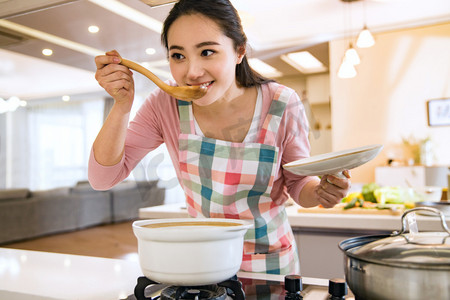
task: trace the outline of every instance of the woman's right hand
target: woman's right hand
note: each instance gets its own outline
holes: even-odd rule
[[[114,98],[116,104],[118,104],[126,110],[130,111],[133,102],[135,89],[134,86],[133,74],[127,67],[120,64],[121,57],[116,50],[106,52],[105,55],[102,55],[95,57],[95,62],[97,69],[95,77],[101,87],[105,89],[106,92]]]

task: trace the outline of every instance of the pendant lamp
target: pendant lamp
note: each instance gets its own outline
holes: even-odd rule
[[[345,55],[345,60],[346,60],[351,63],[351,64],[356,65],[360,64],[360,60],[359,56],[352,43],[350,41],[349,48],[346,50]]]
[[[356,43],[357,47],[362,48],[368,48],[374,45],[375,43],[373,36],[369,30],[366,24],[367,19],[366,14],[366,1],[364,0],[363,3],[364,22],[364,26],[362,31],[359,33],[358,38]]]
[[[338,77],[343,79],[348,78],[352,78],[356,76],[357,72],[354,66],[360,64],[360,59],[358,54],[351,41],[349,41],[349,46],[345,53],[340,66],[337,73]],[[341,0],[344,4],[344,28],[347,27],[346,22],[348,20],[348,29],[349,33],[348,38],[351,39],[351,11],[348,12],[346,11],[351,9],[351,2],[355,1],[357,0]]]
[[[345,58],[345,55],[344,57],[337,74],[339,78],[344,78],[342,79],[348,78],[352,78],[356,76],[357,74],[356,70],[353,64]]]
[[[365,25],[362,31],[360,32],[356,43],[359,48],[367,48],[373,46],[375,43],[375,41],[371,33],[368,29],[366,25]]]

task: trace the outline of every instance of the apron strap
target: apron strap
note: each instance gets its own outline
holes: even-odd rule
[[[268,114],[265,119],[257,141],[257,143],[271,145],[275,145],[275,138],[285,109],[293,90],[289,89],[282,85],[279,85],[274,95],[273,100],[269,109]],[[178,106],[180,122],[180,131],[184,134],[195,134],[195,126],[193,112],[191,108],[192,103],[188,101],[178,100]]]
[[[193,114],[191,117],[192,111],[191,106],[191,102],[188,101],[178,100],[178,105],[180,124],[180,129],[181,133],[186,134],[194,134],[195,132],[195,128]]]
[[[280,122],[288,102],[294,90],[289,89],[282,85],[279,85],[274,95],[268,114],[260,131],[260,134],[257,140],[258,143],[270,145],[274,145],[276,136],[278,131]]]

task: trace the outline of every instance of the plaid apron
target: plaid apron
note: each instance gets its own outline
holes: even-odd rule
[[[237,143],[214,139],[195,135],[195,126],[191,102],[178,100],[178,106],[180,119],[179,156],[181,179],[181,184],[186,195],[187,209],[190,216],[195,217],[245,219],[254,220],[254,228],[249,229],[244,238],[244,250],[241,270],[251,272],[258,272],[274,274],[299,274],[299,269],[297,249],[292,231],[283,205],[276,205],[270,197],[277,163],[278,149],[275,145],[275,139],[281,118],[292,91],[280,85],[276,92],[267,116],[256,143]]]

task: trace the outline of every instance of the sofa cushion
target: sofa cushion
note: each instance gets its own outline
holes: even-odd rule
[[[23,199],[27,199],[28,198],[30,194],[30,190],[25,188],[22,188],[18,189],[12,189],[0,190],[0,201]]]
[[[61,188],[56,188],[48,190],[41,190],[33,191],[31,194],[32,197],[61,197],[69,195],[70,193],[71,188],[69,187],[59,187]]]
[[[122,181],[110,189],[110,190],[115,191],[120,191],[124,190],[137,189],[137,183],[134,181]]]
[[[71,190],[72,193],[77,194],[83,194],[99,192],[93,189],[88,181],[83,181],[85,182],[78,182]]]

